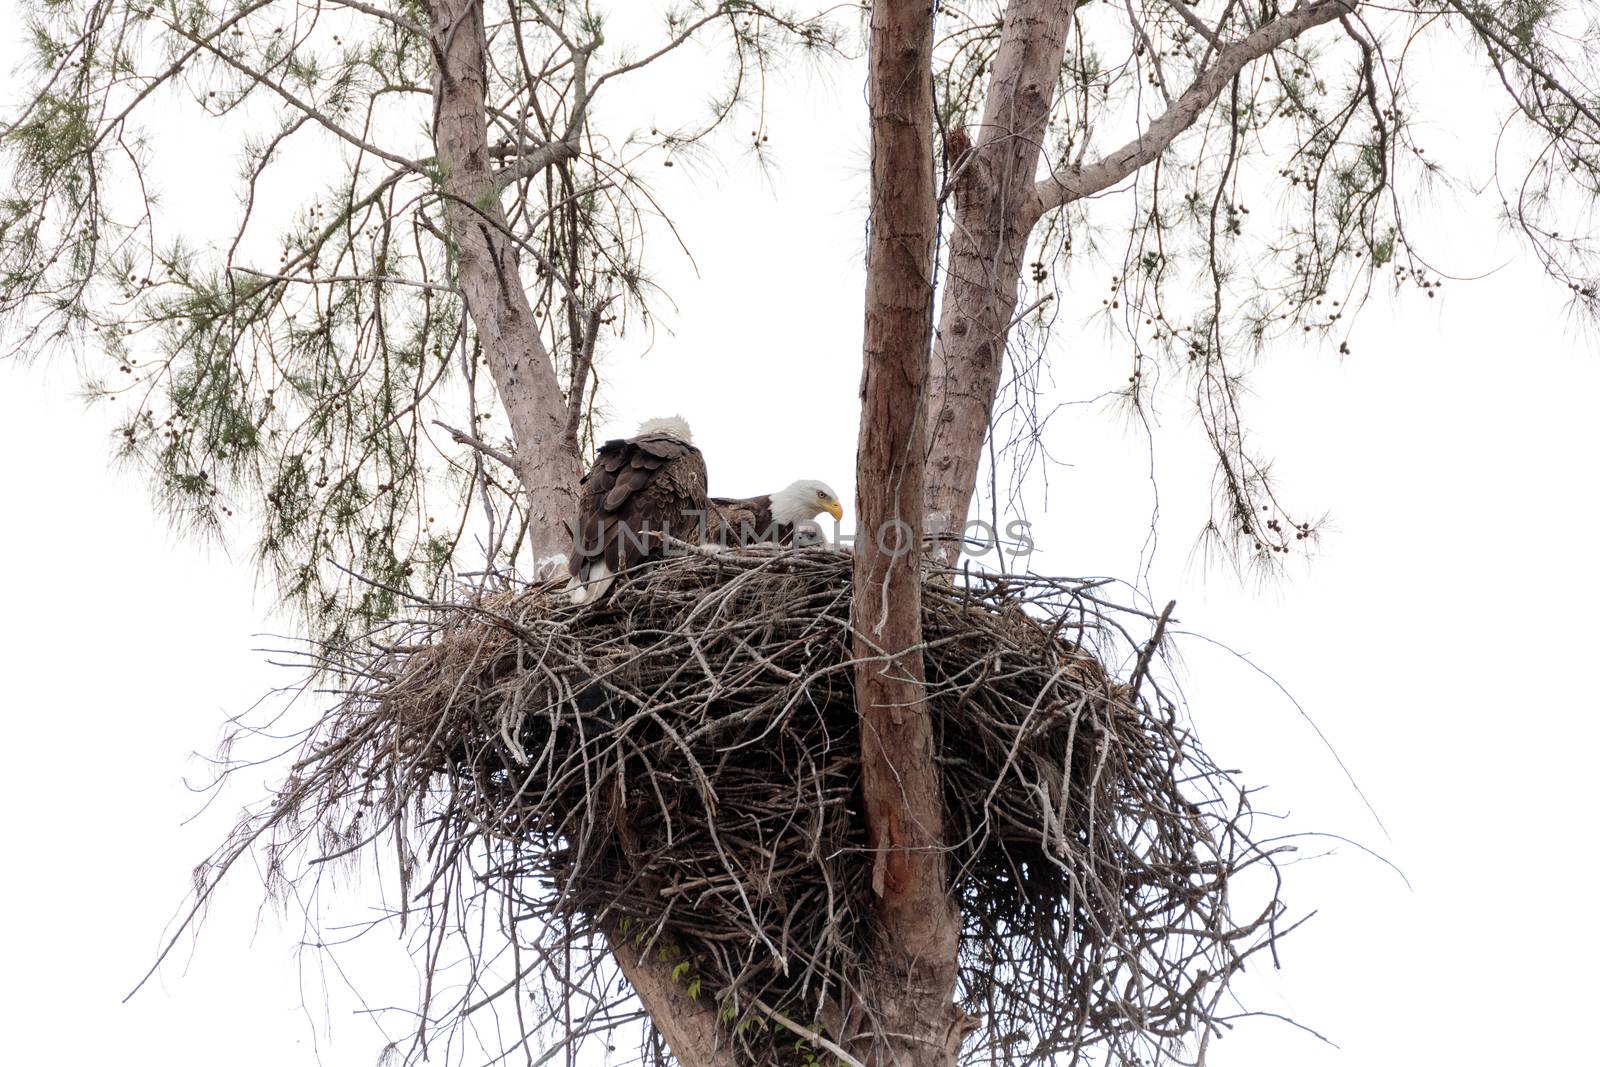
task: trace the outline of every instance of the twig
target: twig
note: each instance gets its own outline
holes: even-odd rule
[[[432,420],[433,424],[447,431],[457,443],[464,444],[495,460],[514,472],[518,471],[514,456],[485,442],[469,433],[450,426],[439,420]]]
[[[862,1063],[837,1044],[819,1033],[792,1020],[782,1013],[766,1005],[758,998],[753,998],[752,1003],[757,1009],[796,1035],[809,1039],[819,1047],[829,1052],[849,1067],[866,1067]]]
[[[1154,654],[1161,642],[1170,616],[1176,605],[1176,600],[1168,602],[1157,620],[1153,634],[1142,650],[1130,682],[1131,693],[1130,702],[1136,704],[1140,688]]]

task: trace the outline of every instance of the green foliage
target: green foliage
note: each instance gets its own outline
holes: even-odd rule
[[[0,130],[0,153],[12,179],[0,205],[0,317],[9,353],[25,358],[64,348],[78,355],[89,398],[119,410],[115,455],[148,479],[159,507],[183,528],[219,538],[252,538],[255,555],[314,635],[336,642],[393,614],[401,595],[443,596],[458,570],[511,565],[523,544],[525,513],[513,474],[439,430],[435,420],[511,451],[454,275],[455,255],[444,216],[443,167],[431,146],[432,80],[426,6],[414,0],[337,13],[271,0],[45,0],[28,12],[32,92]],[[574,55],[589,56],[586,93],[628,58],[601,55],[603,14],[582,1],[503,6],[489,18],[490,154],[506,171],[503,200],[544,340],[583,414],[593,414],[596,349],[648,314],[638,199],[647,195],[627,167],[646,144],[589,137],[587,113],[575,112]],[[697,144],[743,100],[743,84],[790,39],[810,46],[832,40],[816,27],[741,4],[697,5],[670,26],[669,46],[720,35],[733,71],[725,109],[655,138],[680,150]],[[237,214],[216,220],[162,199],[161,178],[177,159],[208,167],[220,152],[238,157]],[[543,169],[516,170],[522,148],[571,139],[578,155]]]

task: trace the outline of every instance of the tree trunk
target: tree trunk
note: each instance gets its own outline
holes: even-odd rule
[[[520,275],[516,246],[509,236],[487,149],[483,8],[477,0],[432,0],[428,10],[434,93],[434,142],[443,177],[446,221],[457,263],[457,279],[516,443],[515,465],[530,508],[530,542],[537,561],[546,562],[571,550],[568,522],[576,513],[580,460],[552,360],[540,335]],[[692,1000],[671,980],[671,965],[639,957],[633,947],[612,936],[611,945],[619,965],[678,1061],[686,1067],[731,1067],[735,1062],[728,1042],[718,1043],[715,1004]]]
[[[1017,308],[1017,291],[1030,232],[1044,213],[1116,185],[1155,159],[1214,102],[1249,63],[1313,28],[1349,14],[1349,0],[1317,0],[1294,7],[1240,39],[1218,45],[1192,83],[1128,143],[1087,165],[1073,164],[1036,180],[1041,148],[1077,0],[1011,0],[987,88],[978,142],[956,180],[950,262],[941,306],[928,409],[927,521],[931,530],[957,536],[966,519],[1004,365],[1005,342]],[[953,561],[958,545],[946,540],[945,558]]]
[[[879,0],[872,6],[869,75],[872,151],[862,410],[857,463],[857,508],[860,533],[854,557],[853,622],[856,695],[861,727],[863,803],[874,854],[873,885],[878,897],[871,965],[861,984],[872,992],[871,1003],[846,1007],[848,1045],[870,1067],[928,1067],[953,1063],[952,1039],[958,1044],[966,1018],[953,1002],[959,929],[958,912],[950,896],[943,845],[941,788],[924,688],[920,610],[925,391],[932,326],[936,214],[932,145],[931,9],[926,0]]]
[[[734,1067],[737,1063],[731,1042],[719,1033],[715,1002],[708,996],[701,1000],[691,999],[682,984],[672,981],[671,964],[644,958],[623,934],[608,931],[607,939],[619,966],[681,1067]]]
[[[1034,184],[1075,0],[1014,0],[1008,8],[986,95],[977,140],[966,160],[951,160],[960,170],[953,189],[954,223],[932,368],[928,413],[927,517],[930,530],[946,536],[939,553],[951,563],[959,550],[958,537],[966,521],[1003,368],[1006,339],[1017,304],[1019,283],[1029,235],[1044,209]]]
[[[487,145],[483,8],[479,0],[432,0],[428,8],[434,95],[434,142],[443,177],[447,226],[457,262],[457,279],[516,443],[516,472],[527,495],[531,519],[529,540],[537,561],[546,561],[571,549],[566,522],[576,514],[579,459],[566,433],[567,407],[520,278],[519,255],[509,233],[490,163]]]

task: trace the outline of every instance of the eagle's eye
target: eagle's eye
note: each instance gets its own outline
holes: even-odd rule
[[[826,493],[820,490],[816,493],[818,500],[826,500]]]

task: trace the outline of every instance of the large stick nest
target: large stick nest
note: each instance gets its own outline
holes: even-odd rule
[[[248,833],[268,840],[275,874],[295,843],[347,856],[390,834],[400,847],[408,905],[431,930],[473,898],[511,940],[563,946],[625,937],[670,968],[688,995],[715,1005],[751,1063],[799,1062],[812,1048],[794,1035],[871,1008],[859,985],[872,935],[872,859],[860,806],[858,717],[853,698],[849,554],[809,550],[680,555],[626,574],[606,604],[575,612],[554,588],[480,594],[470,603],[428,605],[361,655],[339,706],[319,722],[290,781]],[[963,922],[959,998],[983,1022],[967,1058],[987,1062],[1193,1058],[1220,1024],[1223,989],[1248,956],[1273,942],[1280,910],[1272,877],[1247,912],[1229,904],[1239,872],[1270,857],[1249,841],[1246,792],[1202,754],[1153,675],[1155,616],[1108,605],[1096,584],[1024,577],[936,575],[924,587],[924,655],[944,788],[949,867]],[[519,956],[520,980],[571,983],[571,976],[545,974]]]

